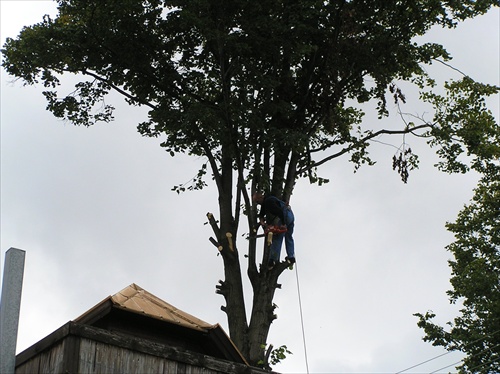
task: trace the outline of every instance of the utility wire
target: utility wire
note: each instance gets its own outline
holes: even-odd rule
[[[491,351],[491,349],[498,347],[500,344],[493,345],[495,346],[485,348],[485,349],[475,354],[468,356],[470,357],[474,357],[479,355],[486,351]],[[493,358],[493,359],[487,362],[478,365],[469,369],[472,372],[476,369],[494,362],[497,358]],[[428,374],[434,374],[437,372],[460,363],[463,362],[463,359],[459,361],[441,368],[430,373]]]
[[[433,374],[437,373],[437,372],[450,367],[453,366],[454,366],[462,362],[462,360],[459,361],[454,363],[438,369],[428,374]]]
[[[302,334],[303,339],[304,353],[306,368],[307,374],[309,374],[309,371],[308,360],[306,343],[303,314],[302,307],[300,288],[299,283],[299,279],[297,263],[295,263],[295,268],[297,287],[299,306],[301,322]]]
[[[469,369],[472,372],[477,369],[483,366],[493,363],[499,359],[497,358],[493,358],[493,359],[489,361],[476,366]]]
[[[500,346],[500,343],[490,347],[487,347],[481,351],[475,354],[469,356],[469,357],[473,357],[481,355],[483,352],[488,351],[492,352],[494,356],[496,354],[491,350]],[[491,360],[468,369],[469,371],[473,372],[474,370],[486,365],[493,363],[498,360],[498,357],[494,357]]]
[[[432,358],[412,366],[405,369],[396,373],[396,374],[400,374],[429,362],[444,356],[456,351],[458,350],[453,350],[444,353]],[[488,334],[478,339],[467,344],[464,348],[469,346],[494,335],[500,332],[500,330],[498,330],[490,334]],[[445,367],[446,368],[453,365],[460,363],[462,360],[456,363]],[[431,374],[443,369],[445,368],[441,368],[431,373]],[[494,348],[500,344],[498,344],[493,347]],[[485,350],[489,349],[491,348],[487,348]],[[474,356],[478,354],[473,355]]]
[[[437,356],[422,362],[408,368],[398,372],[395,374],[400,374],[417,367],[427,363],[444,356],[449,354],[454,351],[449,351],[447,352],[446,352]]]

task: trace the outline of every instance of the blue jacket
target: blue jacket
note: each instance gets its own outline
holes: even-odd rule
[[[272,195],[265,195],[259,215],[260,219],[265,217],[268,222],[273,221],[277,216],[281,221],[283,223],[285,223],[284,209],[288,206],[282,201],[276,197]]]

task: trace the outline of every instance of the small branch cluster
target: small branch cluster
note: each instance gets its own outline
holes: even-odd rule
[[[417,157],[412,152],[411,148],[399,150],[397,154],[393,156],[393,170],[397,170],[398,174],[400,175],[403,182],[407,183],[409,175],[409,171],[415,168],[417,164]]]

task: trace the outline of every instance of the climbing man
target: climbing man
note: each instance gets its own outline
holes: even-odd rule
[[[261,226],[270,225],[279,226],[284,225],[288,230],[284,233],[274,233],[270,249],[270,256],[268,266],[270,271],[280,259],[281,250],[283,239],[285,239],[285,244],[287,255],[285,259],[291,265],[295,264],[294,242],[293,238],[294,222],[294,215],[289,205],[271,194],[264,194],[260,192],[256,192],[252,197],[254,202],[260,205],[259,219]]]

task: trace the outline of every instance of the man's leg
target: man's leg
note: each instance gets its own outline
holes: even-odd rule
[[[288,258],[295,258],[294,247],[293,230],[294,232],[294,222],[291,222],[287,227],[287,232],[284,234],[285,238],[285,243],[287,255]]]
[[[285,244],[286,248],[287,256],[290,259],[295,258],[294,245],[293,233],[294,231],[294,215],[291,209],[287,209],[286,211],[286,215],[285,219],[287,224],[287,231],[285,234]]]
[[[273,234],[273,238],[270,249],[270,260],[277,262],[279,262],[282,244],[284,236],[284,234]]]

